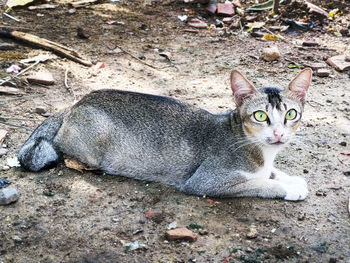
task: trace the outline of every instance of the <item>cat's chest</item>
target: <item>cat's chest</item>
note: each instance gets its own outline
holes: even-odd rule
[[[273,163],[276,156],[278,152],[278,149],[271,148],[269,149],[263,149],[262,151],[264,162],[263,166],[261,167],[256,171],[254,173],[250,172],[241,171],[241,172],[248,180],[253,179],[267,179],[271,177],[273,169]]]

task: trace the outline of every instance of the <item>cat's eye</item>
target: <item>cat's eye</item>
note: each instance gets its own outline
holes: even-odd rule
[[[293,120],[297,117],[297,113],[295,109],[289,109],[285,116],[286,121],[287,120]]]
[[[266,113],[263,111],[257,111],[255,112],[254,113],[254,117],[257,121],[262,122],[266,121],[268,117]]]

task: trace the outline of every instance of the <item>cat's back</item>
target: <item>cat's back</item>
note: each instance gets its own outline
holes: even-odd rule
[[[159,178],[154,178],[155,174],[180,175],[187,176],[208,156],[208,146],[211,142],[213,135],[217,133],[218,125],[218,116],[204,110],[168,97],[116,90],[100,90],[91,93],[74,105],[65,119],[56,139],[56,144],[60,146],[62,152],[68,153],[79,160],[92,166],[101,167],[106,171],[110,173],[126,175],[136,178],[147,179],[159,181]],[[70,133],[74,136],[66,136]]]

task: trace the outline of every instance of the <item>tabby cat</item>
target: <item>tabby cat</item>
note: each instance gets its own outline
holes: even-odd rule
[[[236,109],[224,114],[215,114],[171,98],[139,93],[116,90],[100,90],[90,93],[74,106],[47,119],[35,130],[19,151],[18,158],[23,167],[32,171],[38,171],[61,161],[63,155],[68,155],[90,167],[97,168],[109,174],[119,175],[142,180],[159,182],[173,186],[182,191],[189,194],[217,197],[247,197],[280,198],[293,201],[305,199],[308,193],[306,181],[301,177],[288,175],[273,166],[275,156],[290,140],[299,125],[307,91],[311,81],[312,69],[303,69],[284,90],[273,87],[265,87],[257,89],[239,72],[235,70],[231,73],[231,87],[236,105]]]

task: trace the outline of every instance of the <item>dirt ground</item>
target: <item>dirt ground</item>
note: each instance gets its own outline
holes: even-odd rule
[[[55,168],[37,173],[31,173],[18,168],[6,169],[6,159],[13,156],[35,127],[49,115],[73,104],[75,95],[78,99],[93,90],[104,88],[114,88],[170,96],[201,107],[215,113],[224,112],[234,107],[229,86],[229,77],[231,69],[238,69],[258,86],[278,86],[284,88],[300,69],[287,68],[292,61],[302,64],[322,61],[335,54],[350,54],[350,39],[317,29],[297,35],[283,34],[285,41],[267,42],[254,38],[238,28],[229,33],[219,30],[200,29],[197,33],[183,31],[188,27],[176,17],[190,13],[210,23],[218,17],[206,15],[204,6],[173,1],[123,0],[115,3],[107,1],[70,11],[71,7],[63,3],[53,10],[29,10],[25,7],[13,10],[10,14],[22,20],[20,24],[3,15],[2,24],[55,41],[73,48],[95,62],[103,62],[105,66],[98,70],[58,57],[33,68],[26,75],[45,70],[52,72],[56,81],[54,86],[22,85],[25,94],[21,96],[0,95],[1,122],[0,128],[8,130],[9,134],[3,144],[10,151],[0,158],[0,178],[6,178],[19,189],[20,197],[17,202],[7,206],[0,206],[0,263],[75,262],[250,262],[350,262],[350,217],[347,209],[350,187],[350,177],[344,174],[350,170],[350,94],[349,75],[345,72],[341,73],[328,66],[331,76],[324,78],[315,76],[310,89],[301,127],[291,145],[281,152],[276,159],[277,166],[290,174],[305,176],[310,192],[306,201],[296,202],[242,198],[210,200],[205,197],[189,196],[163,185],[90,172],[80,172],[67,168],[62,164]],[[1,78],[6,77],[5,68],[23,59],[47,52],[24,44],[5,39],[3,40],[18,45],[14,51],[1,51]],[[175,222],[179,226],[189,227],[200,235],[195,243],[167,241],[164,236],[170,223]],[[277,62],[266,62],[259,58],[262,48],[277,44],[282,56]],[[321,47],[299,48],[303,40],[317,40]],[[144,248],[133,250],[127,244],[135,241],[144,244]],[[77,36],[77,28],[81,28],[90,38],[82,39]],[[250,240],[246,235],[255,228],[258,232]],[[68,68],[67,80],[70,90],[64,86],[65,72]],[[349,9],[342,16],[350,23]],[[170,60],[159,54],[165,52]],[[109,25],[108,21],[121,22]],[[44,108],[42,115],[37,108]],[[7,124],[14,124],[21,127],[12,127]],[[149,211],[154,215],[146,218]],[[123,51],[135,56],[138,60]]]

